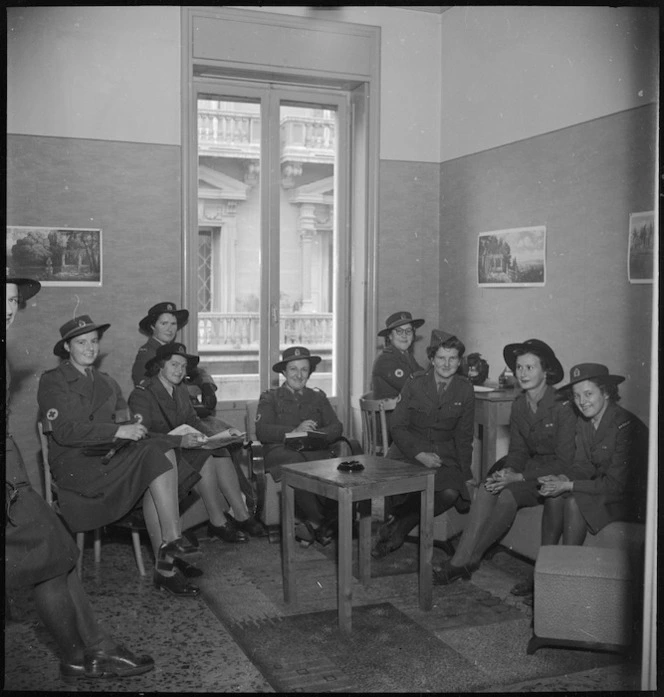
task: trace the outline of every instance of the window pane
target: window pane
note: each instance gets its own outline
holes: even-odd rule
[[[198,307],[198,353],[218,384],[218,400],[254,399],[259,395],[258,359],[260,332],[259,305],[261,276],[260,267],[260,143],[261,117],[259,104],[255,101],[223,101],[211,97],[198,99],[197,107],[198,145]]]
[[[324,359],[308,382],[310,387],[318,386],[329,395],[334,395],[334,328],[333,323],[335,271],[335,203],[334,180],[336,154],[337,110],[282,103],[280,109],[280,131],[281,137],[280,160],[281,173],[280,214],[280,350],[292,345],[303,345]]]

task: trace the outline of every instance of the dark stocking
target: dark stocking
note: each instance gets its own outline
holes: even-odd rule
[[[586,537],[587,531],[587,525],[583,516],[573,495],[565,498],[564,516],[563,545],[582,545]]]
[[[545,499],[541,531],[541,545],[557,545],[563,531],[564,519],[565,497],[563,495]]]
[[[398,518],[402,521],[401,528],[406,536],[419,523],[420,515],[420,506],[421,498],[419,493],[413,493],[408,495],[404,501],[392,509],[392,515]],[[446,489],[434,492],[434,508],[433,515],[435,517],[450,509],[454,505],[460,493],[454,489]]]
[[[81,663],[83,658],[84,642],[79,632],[76,607],[71,597],[66,573],[38,584],[33,588],[37,611],[42,621],[57,643],[61,653],[61,658],[64,662],[73,663]]]
[[[509,489],[503,489],[497,497],[497,501],[490,517],[482,528],[477,540],[475,547],[471,555],[470,564],[476,564],[480,562],[484,554],[490,546],[501,538],[509,529],[513,522],[517,512],[518,507],[513,495]]]

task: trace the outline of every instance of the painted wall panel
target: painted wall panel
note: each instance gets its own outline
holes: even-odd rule
[[[490,378],[496,379],[504,367],[502,348],[508,343],[537,337],[552,345],[568,374],[571,365],[582,362],[604,362],[611,370],[627,377],[622,404],[648,422],[650,379],[650,347],[653,285],[630,285],[627,275],[627,249],[629,213],[653,210],[657,119],[654,106],[647,106],[441,164],[440,295],[448,300],[441,308],[441,321],[459,329],[470,351],[480,351],[490,363]],[[536,288],[480,288],[477,284],[477,233],[533,225],[547,226],[547,285]]]
[[[655,8],[631,7],[457,6],[442,15],[442,107],[440,160],[445,161],[653,102],[658,99],[658,75],[659,53],[658,41],[659,11]]]
[[[36,7],[8,8],[7,14],[7,129],[9,133],[167,144],[180,144],[180,7],[120,6],[95,6],[91,7]]]
[[[25,225],[102,228],[103,287],[46,287],[30,301],[30,307],[20,313],[8,335],[8,355],[17,374],[12,396],[13,427],[34,482],[40,482],[37,467],[38,442],[36,429],[38,380],[42,372],[58,365],[52,350],[59,337],[59,327],[74,315],[89,314],[96,322],[112,324],[101,343],[102,362],[99,367],[119,382],[126,397],[131,386],[130,372],[136,352],[146,339],[138,330],[138,322],[155,302],[169,300],[181,306],[180,290],[181,260],[179,147],[25,136],[9,136],[7,142],[7,225]]]

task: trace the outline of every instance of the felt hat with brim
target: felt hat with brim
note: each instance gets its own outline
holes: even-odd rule
[[[531,353],[541,358],[545,358],[550,367],[550,377],[546,380],[551,384],[558,384],[564,377],[564,371],[553,350],[545,342],[533,338],[521,343],[515,343],[506,345],[503,350],[503,354],[505,362],[512,372],[516,374],[516,366],[517,354]]]
[[[144,318],[140,320],[139,325],[140,330],[149,335],[152,335],[152,327],[156,322],[161,314],[167,313],[175,315],[178,329],[186,325],[189,317],[189,311],[184,309],[178,310],[175,304],[170,302],[160,302],[149,309],[148,313]]]
[[[60,329],[61,338],[54,347],[53,352],[56,356],[63,358],[68,358],[69,352],[64,348],[64,343],[77,336],[96,330],[100,339],[103,334],[111,325],[109,324],[95,324],[88,315],[81,315],[65,323]]]
[[[26,278],[6,277],[6,283],[16,285],[19,293],[20,302],[25,302],[39,292],[41,288],[41,284],[35,280]]]
[[[386,320],[386,328],[379,331],[377,336],[386,337],[393,329],[406,324],[411,324],[415,329],[423,325],[425,321],[424,319],[413,319],[411,313],[406,311],[402,311],[391,314]]]
[[[320,356],[312,355],[308,349],[300,346],[295,346],[285,349],[282,355],[282,360],[271,367],[274,372],[281,373],[285,368],[288,363],[296,360],[307,359],[310,364],[311,369],[320,363],[322,359]]]
[[[575,384],[586,380],[597,379],[617,385],[626,379],[622,376],[610,374],[608,369],[604,364],[588,363],[583,363],[574,366],[570,371],[570,382],[558,389],[565,390]]]
[[[155,365],[162,360],[167,360],[174,355],[179,355],[186,359],[189,367],[195,367],[199,362],[199,356],[186,353],[186,346],[177,342],[172,342],[167,344],[159,346],[154,357],[149,360],[145,366],[145,371],[149,373],[154,365]]]
[[[432,330],[429,348],[438,347],[443,343],[451,339],[458,338],[454,335],[439,329]]]

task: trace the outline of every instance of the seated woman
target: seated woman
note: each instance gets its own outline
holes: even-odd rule
[[[391,431],[393,442],[387,454],[390,459],[403,460],[435,469],[434,517],[454,506],[461,511],[468,510],[471,500],[465,481],[472,478],[471,469],[475,402],[473,386],[468,379],[457,373],[465,350],[464,344],[455,336],[441,330],[433,330],[427,353],[432,369],[416,373],[405,385],[392,417]],[[372,552],[373,558],[380,558],[401,547],[408,533],[420,522],[420,493],[416,492],[392,498],[389,520],[379,529],[378,540]]]
[[[285,381],[280,387],[263,392],[260,397],[256,417],[256,437],[263,443],[265,467],[277,482],[281,480],[281,466],[290,463],[323,459],[335,456],[329,447],[319,450],[299,451],[287,446],[284,442],[286,436],[294,432],[306,432],[315,431],[322,434],[328,447],[341,438],[343,427],[325,393],[318,388],[312,389],[307,387],[308,379],[322,359],[314,355],[305,347],[295,346],[284,350],[281,361],[273,365],[272,370],[285,376]],[[315,540],[322,544],[330,543],[336,524],[335,508],[332,501],[309,492],[295,490],[296,513],[303,522],[296,531],[296,537],[306,544]],[[354,447],[353,452],[359,452],[359,448]]]
[[[637,417],[617,404],[620,398],[618,384],[624,381],[624,377],[610,374],[606,366],[593,363],[575,365],[570,372],[570,382],[560,390],[573,393],[574,402],[580,413],[576,426],[576,449],[572,466],[568,473],[540,476],[540,494],[546,499],[544,504],[547,514],[543,520],[551,544],[556,544],[561,536],[563,545],[582,545],[588,532],[595,534],[611,522],[621,520],[643,521],[645,517],[645,490],[647,470],[648,429]]]
[[[378,332],[378,336],[384,337],[385,347],[374,363],[372,370],[372,390],[374,399],[394,398],[399,395],[404,385],[411,376],[422,369],[413,356],[413,347],[415,339],[415,330],[424,324],[424,319],[413,319],[410,312],[400,311],[389,316],[386,321],[386,328]]]
[[[146,439],[147,429],[140,423],[126,422],[127,404],[116,381],[94,367],[99,354],[100,339],[111,325],[95,324],[88,315],[83,315],[66,322],[60,329],[61,338],[54,346],[53,353],[64,360],[58,367],[44,373],[39,381],[38,400],[41,411],[50,426],[50,461],[53,477],[58,486],[58,497],[61,514],[72,532],[86,531],[116,522],[130,512],[142,497],[145,521],[155,556],[154,584],[181,598],[199,595],[199,587],[189,584],[175,565],[175,558],[190,556],[194,551],[182,538],[178,507],[178,471],[172,445],[161,439]],[[184,488],[199,478],[194,471],[180,471]]]
[[[10,371],[6,363],[6,387],[7,409],[5,450],[6,511],[5,522],[5,590],[10,593],[14,589],[32,587],[37,613],[57,644],[60,654],[60,673],[63,679],[127,677],[153,670],[154,660],[148,655],[135,655],[108,635],[102,628],[78,577],[75,567],[79,552],[70,534],[54,511],[32,487],[20,452],[9,430]],[[19,307],[41,290],[40,283],[32,279],[8,277],[6,281],[6,330],[14,322]]]
[[[522,392],[513,402],[510,420],[510,441],[508,454],[494,465],[484,483],[479,488],[470,510],[469,518],[454,556],[439,569],[434,569],[434,583],[446,585],[460,578],[468,579],[478,567],[485,552],[509,530],[519,508],[533,506],[544,502],[538,491],[538,477],[548,474],[568,472],[573,458],[576,418],[570,402],[560,400],[553,386],[562,380],[564,372],[552,349],[545,343],[537,339],[530,339],[522,343],[508,344],[503,351],[505,362],[515,375]],[[552,544],[543,534],[541,544]]]
[[[182,343],[172,342],[158,348],[154,357],[145,365],[148,375],[130,394],[129,403],[132,413],[140,417],[140,423],[147,428],[150,434],[167,434],[176,427],[186,424],[201,432],[182,435],[164,436],[176,450],[179,464],[183,459],[202,476],[194,488],[203,501],[209,515],[208,534],[227,542],[248,542],[247,534],[258,537],[266,533],[263,526],[249,514],[241,490],[235,467],[226,448],[218,448],[214,450],[200,449],[216,431],[210,428],[196,415],[183,380],[188,370],[194,369],[200,358],[186,353],[186,348]],[[222,422],[225,436],[230,437],[243,435],[238,429]],[[234,516],[227,514],[228,504],[232,508]]]
[[[146,376],[146,365],[156,354],[158,348],[174,341],[179,330],[187,324],[189,316],[188,310],[182,309],[178,311],[174,303],[167,302],[160,302],[149,309],[147,314],[139,323],[139,328],[141,332],[149,336],[148,341],[139,348],[135,361],[132,367],[132,383],[137,386]],[[185,384],[195,386],[201,390],[202,408],[197,410],[199,417],[204,418],[210,415],[216,407],[217,399],[215,394],[217,387],[213,379],[203,367],[192,365],[186,376]],[[213,428],[217,424],[210,424]]]

